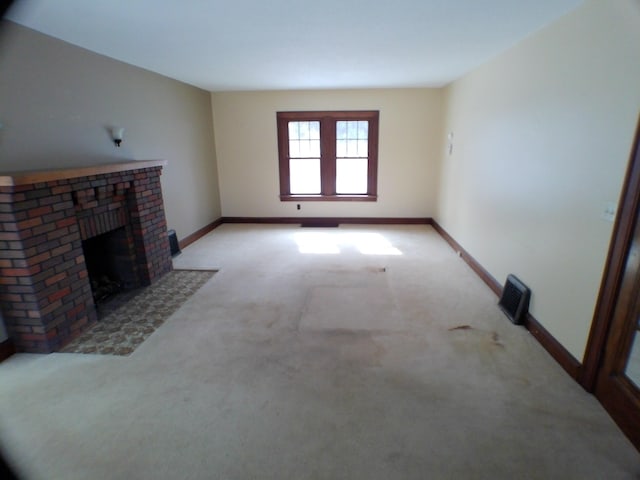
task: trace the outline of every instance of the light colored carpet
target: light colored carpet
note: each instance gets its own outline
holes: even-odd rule
[[[174,261],[179,268],[220,268],[219,272],[128,357],[69,354],[17,355],[0,365],[0,431],[5,447],[29,479],[553,479],[632,479],[640,475],[640,457],[596,401],[569,378],[524,329],[513,325],[497,308],[495,296],[430,227],[346,227],[310,231],[292,226],[224,225],[187,249]]]

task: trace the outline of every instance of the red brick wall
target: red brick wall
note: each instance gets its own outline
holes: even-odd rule
[[[0,187],[0,304],[8,332],[19,351],[36,352],[50,352],[58,349],[97,320],[82,248],[82,240],[128,224],[132,230],[139,285],[150,284],[172,268],[160,183],[161,166],[142,169],[13,187]]]
[[[150,284],[172,269],[166,221],[164,213],[162,195],[159,175],[149,175],[144,172],[136,172],[130,193],[131,221],[133,229],[138,269],[141,273],[142,284]]]

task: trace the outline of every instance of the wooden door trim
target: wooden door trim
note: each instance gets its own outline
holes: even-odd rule
[[[625,377],[618,376],[613,379],[609,378],[604,381],[603,377],[598,377],[596,384],[596,390],[598,399],[616,423],[638,450],[640,450],[640,431],[635,427],[640,421],[640,402],[631,393],[630,381]]]
[[[612,322],[619,294],[628,252],[633,237],[636,213],[640,205],[640,118],[639,118],[629,162],[625,176],[619,202],[618,212],[616,217],[602,281],[596,305],[579,380],[581,385],[589,392],[593,392],[596,386],[598,370],[603,360],[604,348]]]

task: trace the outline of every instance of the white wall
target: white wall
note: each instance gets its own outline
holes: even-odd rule
[[[0,25],[0,122],[4,125],[0,132],[0,172],[47,169],[137,160],[165,159],[169,162],[161,177],[166,214],[169,227],[175,229],[181,239],[220,217],[217,174],[210,99],[208,92],[85,50],[13,23],[4,21]],[[115,123],[126,128],[121,148],[115,148],[106,127]]]
[[[531,313],[577,358],[582,360],[613,224],[600,218],[607,202],[618,200],[640,107],[640,3],[636,0],[592,0],[447,88],[444,132],[454,131],[454,153],[450,156],[445,153],[445,137],[441,138],[442,172],[437,221],[499,281],[503,282],[508,273],[514,273],[533,289]]]
[[[223,216],[275,217],[288,216],[425,217],[434,215],[437,194],[439,142],[441,135],[442,91],[434,89],[403,89],[397,90],[301,91],[213,93],[211,97],[213,110]],[[378,193],[378,202],[301,202],[302,210],[296,211],[296,202],[280,202],[279,194],[278,155],[276,129],[276,112],[299,110],[380,110]]]

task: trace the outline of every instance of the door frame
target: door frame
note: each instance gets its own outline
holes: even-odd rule
[[[587,391],[591,392],[595,390],[598,372],[603,362],[606,343],[609,336],[623,278],[624,270],[628,253],[634,235],[635,220],[640,212],[640,116],[639,116],[634,139],[618,205],[618,210],[614,224],[612,236],[606,261],[605,268],[597,301],[591,328],[579,377],[579,382]]]

